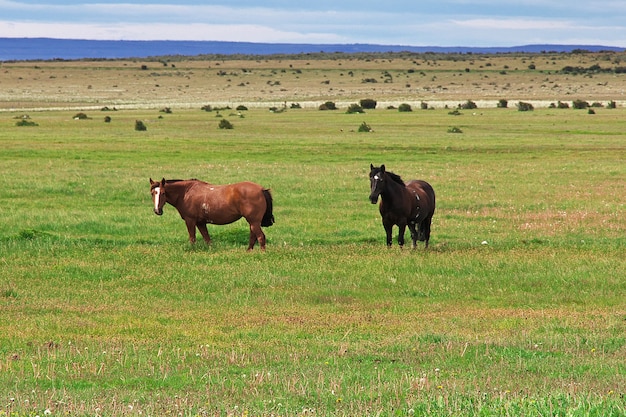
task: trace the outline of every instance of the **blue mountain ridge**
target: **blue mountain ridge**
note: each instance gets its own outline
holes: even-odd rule
[[[530,53],[553,52],[565,53],[577,50],[596,51],[624,51],[624,48],[595,45],[528,45],[508,47],[453,47],[359,44],[306,44],[209,41],[165,41],[161,40],[139,41],[62,39],[46,38],[0,38],[0,61],[104,59],[139,58],[180,55],[185,56],[210,55],[255,55],[302,54],[323,52],[330,53],[378,53],[382,52],[445,53]]]

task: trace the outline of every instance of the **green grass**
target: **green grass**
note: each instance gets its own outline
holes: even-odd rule
[[[3,206],[0,227],[0,415],[120,415],[527,415],[617,416],[626,413],[626,309],[624,196],[626,119],[623,110],[599,110],[596,115],[570,110],[515,111],[490,109],[450,116],[447,110],[400,112],[383,109],[352,116],[339,111],[291,110],[278,114],[254,109],[241,118],[222,112],[235,128],[220,131],[215,113],[176,109],[161,119],[156,111],[119,111],[105,124],[96,112],[90,120],[72,121],[73,112],[39,112],[30,115],[37,127],[17,127],[11,113],[0,115],[0,168]],[[247,253],[247,223],[209,228],[214,244],[189,247],[185,225],[171,205],[160,218],[151,212],[148,178],[198,178],[219,184],[251,179],[273,189],[276,224],[267,229],[268,251]],[[386,249],[377,208],[369,203],[368,164],[383,164],[406,179],[423,178],[434,186],[438,199],[430,250]],[[147,132],[133,131],[137,118],[146,121]],[[375,130],[369,134],[356,132],[364,121]],[[459,126],[463,134],[447,134],[449,126]]]

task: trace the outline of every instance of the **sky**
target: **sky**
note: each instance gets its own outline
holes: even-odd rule
[[[95,0],[0,0],[0,37],[129,40],[201,40],[282,43],[349,44],[363,43],[384,45],[502,47],[535,44],[595,45],[626,47],[626,0],[460,0],[357,0],[263,1],[241,0],[234,1],[186,0]]]

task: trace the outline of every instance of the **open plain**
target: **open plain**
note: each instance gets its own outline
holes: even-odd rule
[[[626,412],[626,247],[624,211],[626,200],[626,76],[621,70],[626,54],[580,54],[492,55],[377,54],[264,57],[164,57],[150,60],[6,62],[0,64],[0,295],[0,416],[412,416],[623,416]],[[148,178],[198,178],[218,184],[252,180],[272,189],[276,224],[266,229],[267,252],[247,251],[247,225],[243,220],[226,226],[208,226],[214,244],[189,246],[185,225],[171,205],[160,218],[152,213]],[[438,195],[430,249],[386,248],[377,207],[369,203],[369,164],[383,164],[406,179],[421,178],[431,183]],[[377,100],[376,108],[349,115],[347,107],[364,99]],[[318,110],[325,102],[337,103],[337,110]],[[519,102],[532,104],[534,110],[518,111]],[[412,111],[399,112],[401,104],[410,104]],[[233,129],[219,128],[226,119]],[[135,130],[139,120],[147,130]]]

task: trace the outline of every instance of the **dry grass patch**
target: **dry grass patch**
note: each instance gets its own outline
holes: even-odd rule
[[[622,78],[610,73],[600,73],[587,76],[558,73],[566,66],[614,68],[623,60],[623,54],[589,54],[472,55],[396,54],[354,57],[338,55],[332,59],[321,56],[309,57],[271,57],[255,59],[184,59],[153,61],[146,60],[13,62],[2,64],[0,108],[13,109],[68,107],[79,108],[105,106],[120,108],[140,108],[169,106],[173,108],[201,107],[206,104],[246,104],[266,106],[295,102],[314,107],[330,99],[348,103],[365,98],[373,98],[386,105],[412,102],[417,109],[422,101],[431,102],[431,106],[455,105],[469,99],[479,102],[487,100],[494,108],[498,99],[508,99],[511,105],[520,100],[542,102],[571,101],[577,99],[604,102],[621,99],[619,92],[624,88]]]

